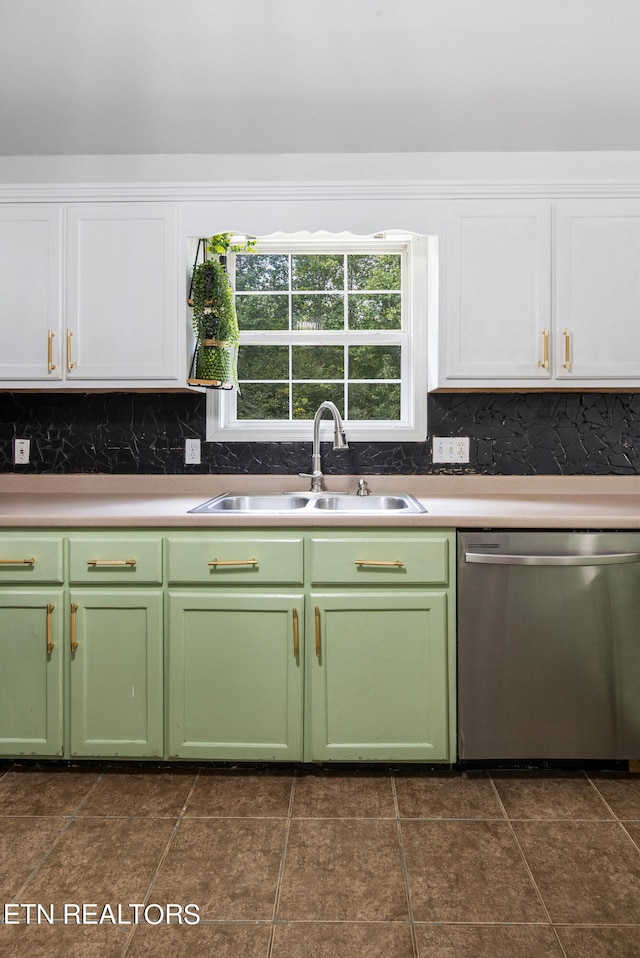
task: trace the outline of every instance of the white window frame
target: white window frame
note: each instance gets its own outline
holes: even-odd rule
[[[356,441],[424,441],[426,436],[427,351],[427,237],[393,231],[366,237],[357,237],[351,234],[276,234],[260,238],[256,253],[332,253],[400,252],[402,259],[402,329],[397,331],[375,330],[355,333],[348,331],[241,331],[241,345],[289,344],[340,345],[357,343],[368,344],[401,344],[401,407],[404,417],[399,421],[379,420],[345,420],[346,438]],[[314,420],[239,420],[235,418],[236,391],[209,390],[207,396],[206,441],[230,442],[249,441],[309,441]],[[321,428],[328,438],[333,434],[328,420]]]

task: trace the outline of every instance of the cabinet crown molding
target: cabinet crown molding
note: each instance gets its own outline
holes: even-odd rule
[[[142,202],[204,202],[226,200],[260,201],[331,200],[425,200],[520,199],[640,198],[640,180],[510,180],[392,181],[361,180],[351,181],[184,183],[118,183],[0,184],[0,203],[33,203]]]

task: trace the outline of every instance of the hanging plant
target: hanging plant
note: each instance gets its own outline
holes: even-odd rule
[[[199,340],[214,339],[224,340],[238,336],[237,320],[232,289],[224,266],[219,260],[208,260],[194,268],[192,297],[193,305],[193,325]]]
[[[195,368],[196,380],[204,384],[217,384],[228,388],[232,385],[237,385],[237,353],[240,336],[233,293],[226,271],[226,253],[251,249],[255,246],[256,240],[248,240],[242,244],[232,244],[232,233],[216,234],[207,241],[206,251],[214,256],[194,267],[190,303],[193,308],[193,325],[197,340]]]

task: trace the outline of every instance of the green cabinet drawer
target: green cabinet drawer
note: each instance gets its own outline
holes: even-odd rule
[[[449,577],[449,536],[426,534],[411,536],[394,533],[389,535],[361,536],[348,535],[312,536],[309,540],[310,577],[313,585],[332,585],[341,586],[354,585],[373,586],[394,584],[399,586],[420,585],[447,585]]]
[[[52,583],[61,584],[64,580],[63,557],[63,540],[60,536],[3,534],[0,537],[0,584],[19,583],[23,584]]]
[[[302,585],[304,580],[303,549],[303,540],[300,535],[275,537],[235,534],[231,536],[176,536],[168,538],[168,579],[171,584],[256,585],[264,586],[286,584]]]
[[[114,583],[122,584],[129,583],[138,585],[147,584],[158,584],[162,582],[162,535],[147,536],[140,534],[128,536],[121,534],[92,534],[88,535],[76,534],[69,538],[70,583],[75,584],[88,584],[92,585]]]

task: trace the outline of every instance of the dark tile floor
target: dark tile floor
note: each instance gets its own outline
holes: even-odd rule
[[[640,953],[640,777],[619,772],[485,771],[467,773],[414,769],[229,769],[27,766],[0,765],[0,917],[0,954],[5,958],[187,958],[545,958],[636,958]],[[197,906],[200,923],[193,922],[187,905]],[[77,921],[84,906],[86,924]]]

